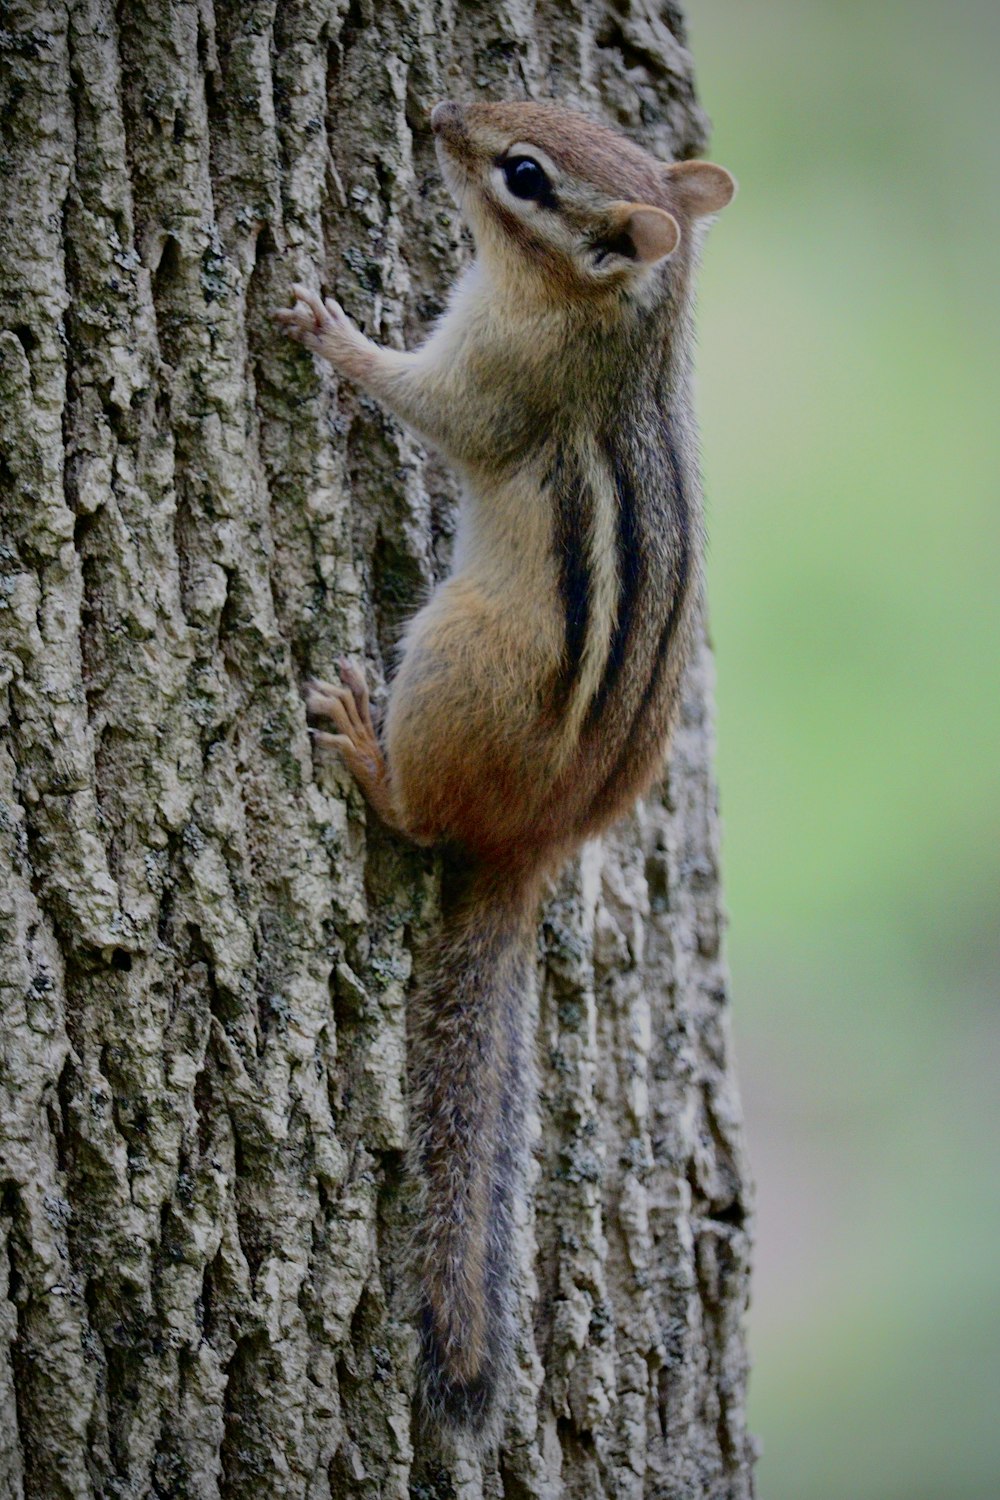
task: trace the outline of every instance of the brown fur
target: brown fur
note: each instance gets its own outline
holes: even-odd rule
[[[523,1150],[525,1011],[535,906],[541,879],[581,843],[622,815],[662,766],[700,582],[701,515],[689,387],[689,301],[699,218],[725,205],[733,189],[727,172],[708,163],[662,164],[607,128],[554,104],[439,105],[433,116],[442,168],[476,236],[478,260],[454,291],[449,311],[428,342],[412,355],[380,350],[358,332],[335,304],[297,287],[298,305],[279,315],[290,331],[440,446],[466,481],[453,572],[408,627],[379,745],[361,678],[344,668],[344,685],[309,687],[310,712],[334,722],[338,747],[383,816],[418,840],[447,846],[455,872],[439,941],[415,1004],[413,1047],[414,1170],[426,1193],[421,1262],[425,1392],[429,1409],[489,1434],[500,1414],[512,1341],[509,1233]],[[511,193],[501,166],[510,151],[533,156],[548,178],[547,198],[525,201]]]

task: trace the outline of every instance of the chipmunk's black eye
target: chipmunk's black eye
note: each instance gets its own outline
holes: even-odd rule
[[[515,156],[504,161],[502,167],[507,187],[513,195],[521,199],[541,201],[551,196],[551,186],[547,175],[538,163],[528,156]]]

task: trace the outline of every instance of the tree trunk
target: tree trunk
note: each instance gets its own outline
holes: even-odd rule
[[[313,764],[298,684],[352,653],[383,683],[401,623],[442,570],[451,538],[453,481],[397,422],[277,336],[268,315],[296,278],[325,284],[375,337],[412,344],[436,312],[466,246],[435,167],[426,114],[439,96],[556,94],[616,120],[664,155],[691,155],[705,140],[678,10],[648,1],[373,5],[373,0],[8,0],[3,13],[0,540],[3,1018],[0,1117],[0,1497],[87,1497],[568,1496],[749,1497],[752,1448],[744,1424],[747,1187],[727,1036],[706,647],[692,666],[665,787],[610,839],[588,848],[547,903],[539,941],[538,1058],[541,1081],[532,1207],[518,1227],[521,1362],[501,1455],[482,1464],[458,1440],[426,1441],[410,1422],[416,1339],[409,1317],[403,1252],[413,1233],[403,1175],[407,984],[436,911],[436,863],[376,827],[341,771]]]

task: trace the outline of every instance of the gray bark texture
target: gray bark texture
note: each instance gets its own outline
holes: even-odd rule
[[[375,338],[413,344],[433,317],[468,246],[436,170],[426,114],[439,96],[559,96],[618,123],[663,155],[693,155],[705,141],[679,12],[654,0],[373,4],[373,0],[8,0],[2,8],[0,331],[0,935],[0,1498],[219,1497],[748,1497],[754,1448],[744,1426],[748,1192],[727,1034],[707,646],[691,668],[664,787],[604,844],[589,846],[550,896],[539,930],[538,1097],[531,1202],[517,1225],[521,1330],[516,1386],[501,1452],[482,1461],[457,1438],[426,1439],[410,1413],[417,1339],[408,1315],[406,1248],[415,1234],[405,1175],[407,990],[437,909],[436,861],[379,829],[338,767],[314,764],[298,685],[350,653],[383,686],[401,624],[446,566],[455,488],[441,464],[381,410],[277,335],[269,316],[294,279],[323,284]]]

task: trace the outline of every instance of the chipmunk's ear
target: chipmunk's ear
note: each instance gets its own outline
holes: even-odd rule
[[[670,255],[676,248],[680,239],[680,226],[672,214],[654,206],[628,202],[615,204],[617,232],[623,248],[621,253],[643,264],[652,265]]]
[[[681,210],[694,218],[718,212],[730,202],[736,190],[736,181],[726,169],[714,163],[698,160],[690,160],[668,165],[664,170],[669,184],[671,196]]]

